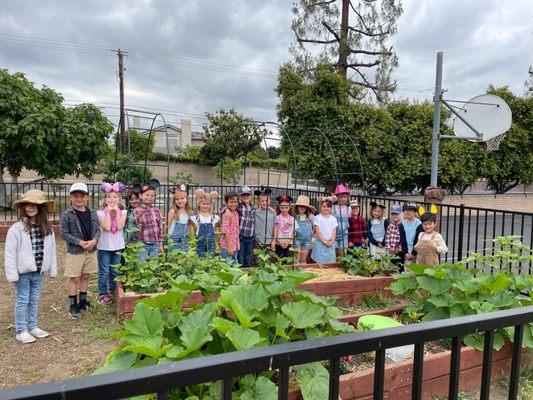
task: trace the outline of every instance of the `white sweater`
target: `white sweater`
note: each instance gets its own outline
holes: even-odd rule
[[[24,232],[24,225],[20,220],[9,228],[5,244],[5,274],[9,282],[17,282],[20,274],[35,272],[37,268],[32,248],[31,240],[29,232]],[[52,278],[57,276],[57,272],[55,236],[52,230],[52,234],[44,237],[44,253],[43,262],[41,268],[41,274],[48,272]]]

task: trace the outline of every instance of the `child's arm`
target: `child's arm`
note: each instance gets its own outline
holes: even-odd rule
[[[278,240],[278,226],[276,223],[273,228],[273,238],[272,243],[271,245],[273,250],[275,250],[275,246]]]
[[[52,229],[51,238],[51,244],[52,252],[51,257],[52,257],[51,261],[51,265],[50,269],[49,274],[51,278],[55,278],[57,275],[57,263],[56,246],[55,235]]]
[[[168,212],[167,219],[167,226],[170,227],[174,218],[174,213],[175,215],[174,209],[172,209]]]
[[[111,227],[111,217],[110,212],[106,212],[105,211],[104,216],[98,215],[98,220],[100,225],[104,230],[109,231],[110,231]]]
[[[376,241],[378,240],[375,240],[371,230],[372,225],[370,220],[367,225],[367,231],[368,241],[372,244],[376,246],[380,245],[378,244],[380,243]]]
[[[439,233],[437,233],[435,239],[436,245],[437,245],[436,249],[438,253],[443,254],[447,252],[448,250],[448,248],[441,234]]]
[[[8,282],[16,282],[19,280],[19,276],[17,268],[18,239],[17,239],[14,226],[13,226],[8,230],[5,245],[5,252],[4,259],[5,271],[6,277]]]
[[[64,213],[60,221],[60,230],[62,238],[68,243],[71,244],[80,246],[83,248],[82,244],[86,243],[80,239],[74,236],[70,233],[68,222],[68,214]]]
[[[234,251],[231,245],[230,237],[229,232],[229,218],[232,218],[227,216],[230,214],[227,211],[229,210],[225,210],[222,215],[222,219],[221,234],[226,244],[226,248],[228,252],[229,255],[232,255]]]
[[[117,228],[118,230],[122,230],[125,227],[127,218],[127,213],[125,210],[121,210],[117,208],[116,213],[117,211]]]
[[[413,243],[413,250],[411,254],[412,254],[413,258],[417,256],[416,246],[418,243],[420,236],[420,235],[423,231],[423,227],[421,223],[416,229],[415,233],[415,237]]]
[[[366,221],[363,217],[361,226],[362,228],[362,232],[361,232],[363,240],[366,241],[368,240],[367,233],[367,226]]]
[[[408,253],[408,248],[406,234],[403,224],[400,223],[399,227],[400,239],[400,245],[401,251],[404,255]]]

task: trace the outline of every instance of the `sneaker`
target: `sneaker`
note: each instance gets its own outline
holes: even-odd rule
[[[19,341],[23,343],[31,343],[36,341],[36,338],[29,333],[28,331],[25,331],[21,333],[16,335],[16,340]]]
[[[112,305],[112,301],[109,295],[101,295],[99,298],[99,303],[107,307],[111,306]]]
[[[80,300],[78,307],[79,305],[79,310],[82,312],[87,311],[91,305],[92,304],[88,301],[82,302]]]
[[[30,334],[36,338],[44,338],[49,336],[49,333],[37,327],[30,331]]]
[[[80,317],[81,317],[82,313],[81,313],[80,309],[77,304],[74,304],[70,305],[69,313],[71,317],[71,318],[76,319]]]

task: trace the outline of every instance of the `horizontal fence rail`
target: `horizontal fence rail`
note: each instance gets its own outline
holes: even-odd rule
[[[64,381],[18,387],[0,391],[0,399],[6,400],[91,399],[118,399],[142,394],[159,393],[163,399],[167,390],[203,383],[222,381],[222,400],[230,400],[232,379],[240,376],[275,370],[279,371],[279,399],[288,399],[288,373],[291,366],[330,360],[329,399],[337,400],[339,387],[339,359],[344,356],[360,354],[375,351],[374,390],[373,399],[382,400],[384,395],[384,355],[386,349],[407,345],[415,345],[412,387],[413,399],[422,399],[421,383],[424,359],[423,354],[424,343],[441,339],[452,339],[452,357],[450,365],[449,400],[457,399],[460,361],[460,338],[474,332],[485,332],[485,340],[481,386],[481,400],[488,400],[490,396],[491,357],[494,330],[510,326],[515,327],[509,389],[509,399],[516,399],[520,368],[523,325],[533,322],[533,306],[525,307],[483,314],[409,325],[393,328],[290,343],[169,363],[153,366]]]

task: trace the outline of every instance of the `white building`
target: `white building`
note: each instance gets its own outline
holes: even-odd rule
[[[185,149],[189,145],[200,147],[204,145],[203,132],[192,132],[191,119],[181,119],[181,128],[171,124],[162,125],[154,128],[154,135],[155,141],[154,148],[154,152],[167,152],[167,142],[168,144],[169,151],[173,154]]]

